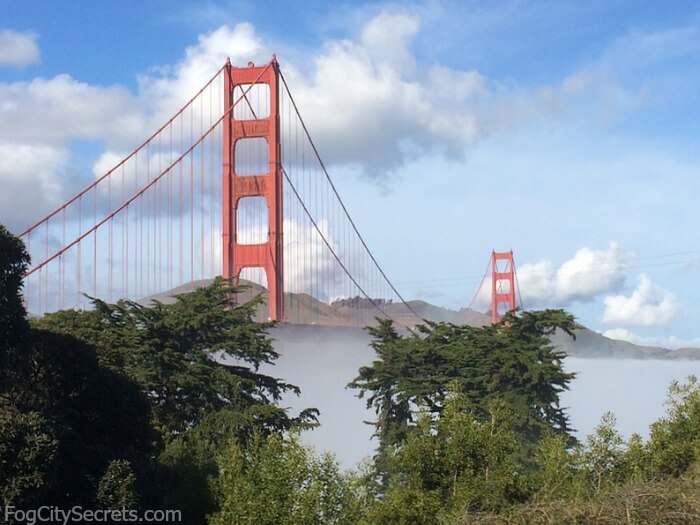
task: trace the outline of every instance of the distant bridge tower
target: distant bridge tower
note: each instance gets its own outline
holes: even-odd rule
[[[495,323],[500,319],[499,306],[506,305],[504,313],[516,309],[515,278],[515,268],[513,255],[513,251],[503,252],[496,252],[494,249],[491,256],[491,310],[492,322]]]
[[[268,294],[268,318],[279,322],[284,319],[283,234],[283,173],[281,167],[280,122],[278,99],[279,89],[279,69],[275,57],[266,66],[256,66],[250,62],[247,67],[233,67],[229,61],[224,68],[224,102],[222,203],[223,277],[237,279],[244,268],[262,268],[266,274]],[[268,234],[266,242],[255,244],[244,244],[240,242],[237,226],[237,212],[241,199],[251,197],[265,197],[268,214]],[[267,168],[263,173],[241,173],[237,162],[237,151],[246,151],[244,142],[257,139],[266,140]],[[256,93],[256,106],[265,108],[265,114],[256,113],[245,92]],[[250,115],[235,111],[235,107],[250,107]],[[266,89],[248,90],[251,85],[255,87],[266,86]],[[246,98],[243,104],[237,102],[239,97]],[[259,105],[261,97],[270,98]],[[245,155],[240,153],[241,161]]]

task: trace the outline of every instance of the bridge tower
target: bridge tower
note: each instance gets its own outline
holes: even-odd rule
[[[494,250],[491,257],[491,307],[492,323],[498,322],[500,316],[498,308],[505,303],[507,312],[516,309],[515,280],[515,268],[513,255],[513,251],[503,252],[497,252]]]
[[[268,294],[268,318],[279,322],[284,319],[283,232],[283,175],[281,167],[279,100],[279,69],[275,56],[266,66],[255,66],[252,62],[246,67],[235,67],[228,61],[224,69],[224,101],[222,206],[223,276],[237,281],[243,268],[262,268],[266,275]],[[241,200],[250,197],[265,197],[268,213],[268,233],[266,242],[255,244],[243,244],[239,242],[237,226],[237,211]],[[265,140],[267,145],[267,172],[255,174],[243,174],[238,171],[236,149],[240,142],[256,138]],[[258,97],[262,93],[269,93],[266,116],[252,112],[253,118],[237,118],[233,108],[239,97],[243,98],[254,91]],[[248,89],[259,85],[266,85],[267,89]],[[242,102],[252,109],[248,98]]]

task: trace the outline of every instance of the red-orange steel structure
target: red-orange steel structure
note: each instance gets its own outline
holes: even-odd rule
[[[233,67],[229,61],[224,68],[224,98],[223,155],[222,206],[223,276],[237,280],[243,268],[262,268],[266,274],[268,293],[268,318],[280,322],[284,317],[283,234],[283,176],[281,166],[279,99],[279,68],[275,56],[272,61],[264,66],[256,66],[251,63],[246,67]],[[247,197],[265,197],[268,210],[268,242],[254,244],[242,244],[238,242],[237,213],[240,200]],[[236,142],[254,138],[263,138],[267,141],[268,157],[268,169],[266,173],[243,175],[236,171]],[[252,84],[268,85],[269,101],[269,114],[265,116],[254,115],[253,119],[237,120],[233,110],[235,88],[244,92]]]
[[[515,280],[515,268],[513,255],[513,251],[503,252],[497,252],[494,250],[491,257],[491,308],[492,322],[495,323],[499,321],[499,306],[505,303],[507,306],[507,312],[516,309]],[[498,261],[505,261],[505,268],[499,268]]]

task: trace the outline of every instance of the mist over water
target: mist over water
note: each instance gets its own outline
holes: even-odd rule
[[[340,328],[320,326],[284,325],[274,330],[271,336],[275,338],[275,348],[281,355],[274,367],[264,370],[269,373],[301,387],[301,396],[288,395],[283,402],[295,412],[308,407],[320,409],[320,427],[302,434],[303,441],[321,451],[332,451],[343,467],[351,467],[364,458],[372,455],[376,444],[371,438],[374,428],[363,421],[374,420],[374,414],[366,408],[365,400],[356,398],[356,391],[345,387],[356,376],[359,368],[372,362],[375,356],[373,349],[369,346],[370,338],[363,330],[355,328]]]
[[[301,388],[301,396],[286,396],[282,404],[296,412],[307,407],[315,407],[321,411],[320,428],[302,434],[303,441],[321,451],[332,451],[343,467],[351,468],[363,458],[373,455],[377,442],[371,438],[373,429],[363,422],[375,419],[373,411],[367,409],[365,400],[356,398],[357,391],[345,388],[361,366],[372,364],[374,352],[369,345],[370,338],[363,330],[352,328],[283,325],[277,328],[270,334],[275,340],[275,348],[281,355],[275,367],[266,367],[263,371],[297,385]],[[649,425],[665,413],[664,403],[668,387],[672,380],[684,380],[690,373],[700,377],[700,361],[621,360],[572,358],[566,358],[565,369],[578,373],[569,390],[562,395],[562,405],[568,408],[571,425],[580,439],[594,429],[604,412],[611,411],[617,416],[618,430],[626,437],[635,432],[647,437]]]
[[[700,377],[700,361],[587,359],[570,357],[565,360],[565,369],[578,373],[569,390],[561,395],[562,406],[569,407],[570,422],[580,438],[593,431],[603,413],[607,411],[613,412],[617,418],[617,427],[621,434],[626,438],[635,432],[647,438],[650,424],[664,415],[666,411],[664,405],[669,385],[673,380],[684,381],[687,376],[692,374]]]

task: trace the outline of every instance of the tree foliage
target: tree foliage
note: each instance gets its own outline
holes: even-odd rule
[[[7,367],[1,371],[0,408],[4,430],[0,436],[0,450],[9,447],[15,454],[14,458],[8,454],[0,465],[0,477],[7,482],[0,487],[0,497],[19,503],[82,503],[92,501],[96,490],[95,480],[99,480],[111,460],[128,459],[144,467],[156,437],[150,425],[150,409],[146,399],[135,384],[122,376],[99,366],[94,352],[90,347],[70,336],[33,329],[30,335],[20,346],[12,346]],[[23,473],[33,472],[34,485],[30,490],[3,492],[19,482]],[[23,467],[16,461],[27,457]]]
[[[472,404],[464,393],[448,394],[441,416],[423,412],[415,427],[410,430],[404,444],[392,452],[388,458],[391,475],[386,493],[371,512],[373,522],[385,524],[400,524],[419,523],[427,525],[443,523],[462,515],[465,510],[493,511],[526,498],[528,489],[524,466],[519,462],[520,439],[512,427],[512,414],[502,401],[492,400],[489,404],[487,421],[474,416]]]
[[[697,436],[692,433],[700,388],[691,376],[685,384],[673,383],[669,392],[668,415],[652,425],[652,434],[647,442],[634,434],[626,443],[615,428],[615,416],[610,413],[604,414],[594,432],[579,443],[569,447],[565,435],[549,431],[537,441],[533,461],[524,461],[522,451],[528,445],[513,429],[507,404],[493,404],[492,419],[485,421],[474,416],[472,406],[464,394],[450,395],[440,416],[422,412],[415,427],[409,429],[404,443],[387,456],[391,474],[384,495],[368,510],[366,524],[387,525],[416,523],[425,524],[520,524],[607,523],[692,524],[700,522],[700,470],[695,456]]]
[[[96,501],[100,506],[100,508],[117,510],[126,509],[133,509],[137,507],[138,500],[137,487],[137,479],[129,461],[125,460],[113,460],[108,465],[104,474],[98,483]]]
[[[675,381],[670,385],[666,404],[667,408],[667,415],[652,425],[649,446],[649,450],[651,454],[651,470],[653,474],[660,477],[681,475],[693,467],[697,467],[700,462],[700,384],[695,376],[690,376],[685,384]]]
[[[207,414],[196,426],[182,433],[167,443],[158,457],[158,483],[159,491],[163,496],[162,504],[167,508],[175,508],[181,510],[183,523],[199,524],[219,508],[212,486],[219,474],[219,457],[232,441],[245,449],[254,438],[259,439],[282,430],[274,425],[262,425],[260,421],[267,421],[267,414],[262,414],[266,407],[256,404],[247,411],[236,410],[228,408]]]
[[[154,424],[165,439],[169,439],[194,426],[208,414],[229,407],[250,413],[255,406],[261,424],[287,429],[297,424],[312,424],[315,420],[315,410],[306,410],[295,419],[275,405],[285,392],[299,393],[298,387],[259,372],[261,365],[273,363],[278,357],[266,332],[273,323],[254,323],[253,316],[260,298],[238,306],[233,306],[232,298],[240,289],[218,277],[212,284],[189,293],[176,295],[172,304],[155,302],[147,307],[131,300],[110,304],[94,299],[94,310],[85,312],[64,311],[46,315],[37,325],[58,332],[71,334],[91,344],[97,351],[101,363],[108,368],[118,371],[137,383],[150,400]]]
[[[0,224],[0,357],[3,348],[19,337],[26,329],[26,314],[22,300],[22,282],[30,261],[29,256],[24,245],[21,240],[9,233],[5,227]],[[3,362],[0,358],[0,367]]]
[[[58,451],[58,444],[52,424],[38,412],[18,412],[11,406],[3,404],[0,408],[0,477],[3,482],[0,486],[0,504],[5,505],[22,502],[30,503],[29,494],[40,492],[50,480],[56,455]]]
[[[220,474],[216,484],[220,510],[211,516],[209,523],[215,525],[343,525],[357,524],[362,515],[363,485],[355,478],[342,474],[331,455],[316,456],[313,451],[301,445],[297,436],[293,434],[285,438],[275,432],[266,437],[255,436],[245,447],[234,441],[225,451],[221,459]]]
[[[29,260],[23,244],[0,225],[0,353],[0,499],[1,503],[28,506],[35,504],[64,504],[93,502],[97,483],[110,461],[121,458],[134,460],[135,464],[142,464],[152,448],[153,436],[149,422],[149,406],[137,386],[126,378],[99,365],[93,348],[71,336],[29,327],[21,298],[22,282]]]
[[[260,372],[260,368],[278,358],[266,333],[271,324],[254,322],[253,315],[258,300],[235,307],[232,299],[239,290],[222,279],[192,293],[177,296],[172,304],[157,303],[147,306],[125,300],[112,305],[95,299],[91,311],[60,311],[28,323],[21,301],[21,282],[29,261],[22,243],[0,226],[0,448],[0,502],[28,508],[33,505],[152,506],[177,499],[177,491],[198,484],[206,488],[206,480],[217,472],[213,459],[233,437],[244,439],[255,432],[266,434],[314,424],[317,412],[309,408],[294,418],[276,404],[286,392],[299,392],[298,387]],[[194,523],[201,523],[213,508],[206,503],[214,500],[210,492],[202,491],[204,505],[191,515]]]
[[[558,309],[506,315],[498,324],[482,327],[460,326],[448,323],[428,323],[409,335],[400,335],[389,320],[380,320],[377,328],[369,328],[377,358],[370,366],[362,367],[350,386],[359,390],[359,396],[367,398],[367,406],[375,409],[378,417],[375,425],[380,444],[379,453],[380,468],[384,468],[382,459],[390,449],[403,443],[412,424],[415,407],[421,406],[433,414],[440,414],[451,385],[454,381],[457,389],[468,400],[476,417],[488,420],[491,400],[500,399],[512,409],[514,429],[533,443],[547,431],[568,435],[570,430],[567,416],[559,403],[559,394],[566,389],[574,375],[563,370],[562,363],[564,355],[550,344],[548,337],[558,328],[572,334],[577,325],[572,316]]]

